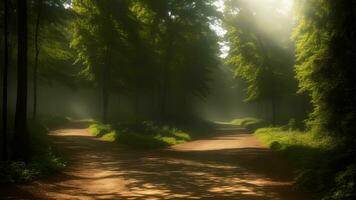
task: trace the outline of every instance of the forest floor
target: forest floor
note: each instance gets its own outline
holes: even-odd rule
[[[238,127],[225,125],[220,127],[215,135],[208,138],[174,146],[164,150],[135,150],[110,142],[106,142],[92,136],[84,128],[61,129],[51,132],[51,137],[56,146],[58,146],[69,163],[68,167],[60,174],[45,180],[37,181],[29,185],[21,185],[14,187],[0,189],[0,199],[33,200],[50,199],[81,200],[104,199],[126,199],[130,200],[153,199],[215,199],[227,200],[231,199],[246,200],[307,200],[304,196],[293,190],[293,176],[291,168],[281,159],[262,145],[255,136]]]

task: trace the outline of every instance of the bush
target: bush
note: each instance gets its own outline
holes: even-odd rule
[[[336,186],[329,195],[322,199],[324,200],[352,200],[356,199],[356,167],[353,163],[352,165],[349,165],[345,171],[342,171],[338,173],[335,179]]]
[[[291,161],[293,165],[297,168],[304,168],[309,165],[318,157],[324,157],[326,152],[330,151],[335,144],[333,144],[333,140],[329,137],[322,137],[318,136],[312,132],[305,132],[297,131],[285,130],[285,127],[277,127],[273,128],[262,128],[255,131],[255,135],[262,140],[262,142],[273,150],[278,152],[284,155],[287,159]]]
[[[167,147],[168,146],[186,142],[191,140],[191,137],[186,133],[176,128],[171,127],[166,125],[159,125],[153,122],[147,121],[142,122],[130,122],[122,123],[114,125],[105,125],[97,123],[90,125],[88,129],[90,133],[107,141],[115,141],[121,144],[124,144],[136,148],[146,149]]]
[[[111,128],[112,129],[110,125],[106,125],[98,123],[93,123],[95,124],[90,125],[88,129],[89,133],[93,135],[94,136],[101,137],[110,132],[111,132]]]
[[[17,183],[23,183],[27,182],[46,176],[50,175],[59,171],[65,167],[65,163],[55,152],[52,148],[49,141],[48,136],[48,131],[46,127],[37,121],[29,121],[28,125],[28,129],[31,140],[30,143],[30,148],[32,157],[29,163],[20,162],[16,161],[11,161],[0,163],[0,184]]]
[[[46,154],[38,155],[33,157],[27,165],[25,162],[13,161],[4,162],[0,163],[0,184],[19,183],[24,183],[32,181],[36,179],[50,175],[55,173],[59,171],[65,167],[65,162],[61,158],[57,156],[53,153],[52,149],[47,149]]]
[[[2,162],[4,163],[0,163],[0,184],[17,183],[27,182],[30,181],[39,176],[39,172],[34,169],[30,168],[23,162]]]
[[[316,195],[318,199],[329,200],[351,200],[356,199],[356,166],[353,164],[355,160],[354,155],[356,155],[352,151],[345,153],[349,148],[344,145],[343,141],[330,136],[322,135],[318,134],[314,131],[305,132],[286,130],[286,126],[281,128],[266,128],[258,129],[254,134],[273,150],[281,154],[292,163],[296,170],[297,174],[296,179],[298,188],[309,191]]]
[[[240,126],[252,131],[253,131],[259,128],[264,127],[268,124],[264,121],[264,120],[256,118],[246,117],[248,118],[242,118],[234,119],[230,122],[231,124]]]

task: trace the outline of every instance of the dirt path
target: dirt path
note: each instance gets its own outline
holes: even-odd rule
[[[52,132],[53,141],[63,149],[63,153],[71,163],[62,174],[49,180],[36,182],[28,186],[19,186],[17,194],[7,194],[5,199],[66,199],[70,200],[113,199],[127,199],[131,200],[152,199],[216,199],[227,200],[231,199],[248,200],[302,200],[306,199],[293,191],[290,170],[286,164],[261,145],[261,144],[254,136],[234,127],[223,127],[218,136],[175,146],[168,150],[152,151],[136,151],[108,142],[102,141],[89,135],[85,129],[65,129]]]

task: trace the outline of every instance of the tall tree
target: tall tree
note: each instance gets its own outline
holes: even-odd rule
[[[177,105],[177,101],[173,107],[179,107],[178,110],[170,114],[176,115],[176,112],[181,112],[187,99],[193,96],[203,98],[207,95],[208,91],[207,83],[209,78],[209,71],[218,65],[217,52],[217,38],[214,32],[210,29],[210,25],[217,19],[217,13],[212,5],[212,1],[199,1],[201,0],[189,1],[179,0],[159,1],[148,0],[143,1],[146,7],[146,17],[150,17],[143,22],[150,28],[148,42],[153,50],[156,68],[152,68],[155,73],[155,79],[158,86],[158,91],[160,102],[160,113],[161,119],[165,119],[172,104],[176,98],[182,99]]]
[[[356,68],[354,67],[356,63],[356,24],[356,5],[355,1],[345,0],[332,1],[326,0],[312,0],[308,1],[301,1],[297,3],[298,17],[298,23],[294,35],[296,42],[296,54],[297,60],[296,71],[301,92],[309,92],[314,109],[311,115],[310,120],[312,127],[321,129],[321,132],[345,136],[346,138],[355,137],[354,131],[356,128],[356,108],[355,104],[356,96],[356,87],[354,83],[354,79],[356,75]],[[352,143],[355,139],[350,139],[347,141]]]
[[[27,128],[27,74],[28,76],[27,63],[28,59],[27,52],[27,31],[27,1],[17,0],[17,35],[18,39],[17,58],[17,99],[16,103],[15,124],[14,130],[13,149],[13,155],[14,159],[19,160],[28,161],[30,156],[29,147],[29,138]]]
[[[109,1],[73,1],[73,10],[78,16],[74,22],[73,27],[73,37],[71,42],[71,46],[77,53],[77,62],[85,66],[80,74],[86,79],[93,82],[96,86],[100,88],[102,100],[102,119],[105,123],[107,120],[109,97],[113,87],[120,88],[123,82],[121,73],[123,67],[129,65],[127,53],[130,52],[130,38],[133,38],[134,33],[130,30],[135,23],[129,16],[130,11],[128,7],[128,2],[124,0],[111,0]]]
[[[35,59],[34,57],[35,61],[33,72],[33,119],[36,119],[37,113],[37,89],[38,83],[37,85],[38,79],[38,74],[39,56],[40,52],[39,45],[39,39],[38,41],[40,29],[40,24],[42,13],[42,8],[43,0],[37,0],[37,13],[35,25]]]
[[[8,156],[8,152],[7,150],[8,146],[7,141],[7,128],[8,120],[7,122],[8,116],[7,117],[8,111],[7,110],[8,106],[8,78],[9,58],[8,35],[8,0],[4,0],[4,58],[3,79],[3,88],[2,115],[2,149],[2,156],[3,160],[7,160]]]
[[[271,102],[271,120],[274,125],[277,123],[277,102],[278,97],[290,91],[294,92],[293,83],[293,49],[288,40],[292,31],[292,22],[286,23],[285,19],[286,17],[277,12],[274,6],[265,6],[265,9],[258,8],[258,1],[237,0],[239,1],[226,1],[225,18],[225,26],[227,30],[226,38],[229,43],[230,52],[225,62],[233,67],[235,77],[245,80],[247,84],[247,92],[246,102],[255,102],[267,100]],[[271,3],[276,1],[269,1]],[[292,21],[291,17],[288,18]]]

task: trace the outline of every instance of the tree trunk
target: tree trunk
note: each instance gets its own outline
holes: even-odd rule
[[[276,101],[275,94],[272,94],[271,102],[272,116],[272,125],[275,126],[276,126],[277,121],[276,120],[276,112],[277,114],[276,109]]]
[[[3,106],[2,115],[2,125],[3,123],[2,130],[2,158],[5,162],[8,158],[7,145],[7,112],[8,84],[8,69],[9,65],[8,38],[8,0],[4,0],[4,59],[3,80],[3,97],[2,108]]]
[[[42,0],[38,0],[37,11],[37,16],[35,30],[35,63],[33,73],[33,119],[36,119],[37,115],[37,76],[38,72],[39,54],[40,53],[39,50],[38,41],[40,25],[40,19],[42,12]]]
[[[272,117],[272,125],[275,126],[277,125],[277,121],[276,117],[277,113],[276,106],[277,106],[276,103],[277,100],[276,95],[276,90],[275,88],[276,86],[273,72],[272,72],[270,80],[271,82],[271,101]]]
[[[103,86],[102,91],[103,105],[102,103],[103,108],[102,119],[104,124],[108,123],[108,109],[109,99],[109,95],[108,91],[107,86]]]
[[[139,99],[138,90],[136,86],[134,97],[134,112],[136,117],[138,116],[139,108],[138,109],[139,105]]]
[[[161,92],[161,120],[163,121],[167,120],[166,117],[166,104],[168,97],[167,98],[168,94],[169,74],[169,67],[171,59],[173,53],[172,50],[174,34],[174,31],[171,26],[172,24],[172,20],[171,22],[170,16],[166,16],[167,26],[168,32],[167,39],[167,43],[165,61],[163,65],[162,74],[163,72],[163,79],[161,87],[162,91]]]
[[[17,0],[17,8],[18,26],[17,33],[18,41],[17,70],[17,97],[15,119],[14,135],[13,144],[13,158],[16,160],[29,161],[30,154],[29,150],[29,138],[27,130],[27,77],[28,73],[27,68],[27,9],[27,1]]]
[[[272,67],[270,65],[270,59],[269,57],[266,49],[261,38],[258,34],[257,39],[262,51],[264,59],[264,61],[266,64],[266,70],[271,72],[269,80],[271,81],[271,91],[270,89],[271,95],[271,101],[272,119],[272,125],[275,126],[276,126],[276,97],[275,84],[275,80]]]
[[[110,74],[110,69],[111,61],[110,63],[111,57],[111,46],[110,44],[107,48],[106,53],[106,62],[103,68],[102,75],[102,101],[103,99],[102,106],[103,106],[102,109],[103,109],[102,118],[103,123],[108,123],[108,115],[109,97],[109,92]]]

